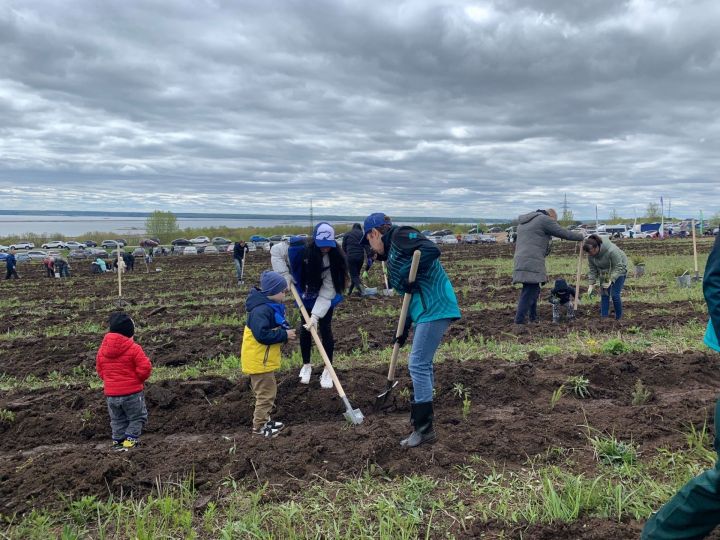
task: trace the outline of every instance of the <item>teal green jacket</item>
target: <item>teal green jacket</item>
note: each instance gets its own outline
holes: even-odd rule
[[[401,294],[409,291],[408,279],[414,250],[420,250],[421,254],[416,283],[416,291],[412,297],[409,310],[409,316],[413,323],[418,324],[443,319],[459,319],[461,315],[456,296],[451,283],[439,260],[440,251],[436,245],[414,228],[405,226],[394,226],[383,235],[383,240],[388,270],[388,279],[391,287]]]
[[[703,281],[703,290],[708,309],[710,319],[705,337],[705,343],[710,347],[720,352],[720,236],[719,234],[707,261]]]

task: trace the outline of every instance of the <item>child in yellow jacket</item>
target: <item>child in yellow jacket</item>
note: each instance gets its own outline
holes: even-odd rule
[[[274,271],[266,271],[261,275],[260,287],[251,290],[246,303],[247,322],[244,331],[241,353],[242,372],[250,376],[251,387],[256,399],[253,422],[253,434],[271,438],[277,436],[285,425],[270,419],[270,412],[274,405],[277,392],[277,386],[274,373],[280,366],[282,344],[295,338],[295,331],[290,328],[285,318],[285,307],[283,303],[287,288],[287,282],[284,277]]]

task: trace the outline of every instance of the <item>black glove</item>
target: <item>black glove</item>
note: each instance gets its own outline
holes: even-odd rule
[[[393,339],[393,344],[398,343],[400,347],[404,346],[408,338],[410,329],[412,323],[409,317],[406,319],[405,326],[401,335],[397,336]]]

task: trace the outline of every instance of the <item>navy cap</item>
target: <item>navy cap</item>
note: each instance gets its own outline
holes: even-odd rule
[[[392,225],[390,217],[385,214],[381,212],[377,212],[369,215],[364,221],[363,231],[364,231],[362,243],[367,245],[368,241],[367,238],[367,234],[374,228],[379,227],[385,225]]]

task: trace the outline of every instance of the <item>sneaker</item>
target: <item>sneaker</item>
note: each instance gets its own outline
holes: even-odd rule
[[[299,376],[301,384],[309,384],[312,372],[312,368],[311,364],[304,364],[300,371]]]
[[[252,434],[262,436],[268,438],[272,438],[276,437],[285,426],[281,423],[268,420],[264,425],[257,429],[253,429]]]
[[[123,449],[129,449],[137,447],[139,444],[139,439],[135,437],[128,436],[123,442],[122,445]]]
[[[120,440],[113,439],[112,446],[112,450],[115,451],[121,451],[126,449],[123,447],[124,439],[120,439]]]
[[[325,368],[320,378],[320,383],[321,387],[325,389],[329,389],[333,387],[333,381],[330,372],[327,368]]]

